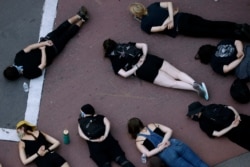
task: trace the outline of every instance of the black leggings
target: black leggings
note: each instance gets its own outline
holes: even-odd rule
[[[224,38],[241,38],[239,39],[246,38],[240,34],[236,32],[238,24],[232,22],[224,21],[212,21],[204,19],[201,17],[196,15],[185,13],[180,13],[180,16],[178,22],[178,27],[179,33],[184,35],[198,37],[205,37]]]
[[[66,20],[53,31],[49,33],[48,33],[46,37],[53,41],[54,45],[55,46],[57,55],[62,51],[70,39],[76,35],[80,28],[80,27],[74,24],[69,23],[68,20]]]

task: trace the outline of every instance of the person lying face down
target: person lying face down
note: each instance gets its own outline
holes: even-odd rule
[[[198,83],[191,77],[187,74],[179,70],[171,64],[165,60],[157,56],[148,53],[148,45],[145,43],[135,43],[131,42],[127,43],[118,43],[111,39],[106,39],[103,43],[103,47],[105,52],[104,56],[110,59],[115,74],[119,75],[126,78],[130,76],[136,76],[141,79],[159,86],[183,90],[188,90],[199,93],[197,94],[206,100],[210,99],[208,93],[205,83]]]
[[[181,12],[180,13],[178,9],[174,9],[172,2],[167,1],[165,2],[155,2],[146,7],[141,3],[136,2],[129,5],[129,9],[132,15],[137,18],[140,22],[142,30],[149,34],[156,33],[161,33],[169,36],[174,37],[181,35],[196,37],[230,38],[246,40],[250,41],[250,26],[247,24],[240,24],[232,22],[226,21],[214,21],[208,20],[196,15],[188,13]]]
[[[188,111],[187,116],[193,120],[199,122],[199,125],[202,131],[206,133],[209,137],[213,138],[225,136],[226,137],[233,142],[244,148],[248,150],[250,150],[250,142],[249,144],[250,137],[250,133],[249,129],[250,125],[250,116],[243,114],[239,114],[235,108],[231,106],[220,104],[216,104],[202,105],[199,101],[191,103],[188,107]]]
[[[78,32],[82,26],[89,18],[87,9],[83,5],[76,15],[72,16],[61,24],[53,31],[47,34],[45,37],[41,38],[39,43],[35,43],[28,46],[23,49],[16,54],[13,65],[8,66],[3,72],[4,77],[9,80],[16,80],[22,76],[29,79],[33,79],[38,77],[42,75],[43,69],[49,66],[65,47],[69,40],[75,36]]]

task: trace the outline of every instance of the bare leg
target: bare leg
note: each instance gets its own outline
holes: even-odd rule
[[[182,81],[177,80],[171,76],[166,73],[162,71],[159,71],[158,75],[157,76],[154,81],[154,84],[165,87],[177,89],[189,90],[196,91],[193,87],[192,84],[187,83]]]
[[[82,20],[80,16],[78,15],[74,15],[76,16],[72,16],[72,17],[68,19],[68,22],[71,24],[75,24],[79,21]]]
[[[164,61],[162,66],[157,76],[154,81],[155,84],[166,87],[180,89],[196,91],[193,87],[194,79],[185,73],[179,70],[172,65],[166,61]]]
[[[70,167],[68,163],[66,162],[60,167]]]

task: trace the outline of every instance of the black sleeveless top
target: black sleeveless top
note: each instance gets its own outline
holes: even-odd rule
[[[46,139],[44,135],[39,131],[38,137],[34,140],[22,140],[25,144],[25,153],[29,156],[33,155],[33,154],[37,153],[38,149],[43,145],[45,145],[45,149],[46,149],[51,145]]]

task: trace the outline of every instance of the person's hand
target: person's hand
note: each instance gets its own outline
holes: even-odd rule
[[[159,143],[157,147],[161,150],[162,150],[169,146],[170,144],[170,142],[168,141],[164,142]]]
[[[41,156],[44,156],[47,152],[44,145],[43,145],[38,149],[37,153]]]
[[[167,29],[169,29],[169,30],[173,28],[174,28],[174,21],[172,19],[167,25]]]
[[[239,125],[240,121],[241,121],[239,116],[236,118],[235,119],[232,123],[231,126],[233,127],[237,127]]]
[[[179,8],[175,8],[177,9],[174,9],[173,14],[175,15],[179,12]]]
[[[45,45],[48,46],[52,46],[53,44],[52,40],[47,40],[46,42],[45,40]]]
[[[99,143],[100,142],[104,141],[105,137],[103,136],[102,135],[99,139]]]
[[[238,57],[236,58],[243,58],[244,56],[244,52],[242,51],[238,51],[236,56]]]

